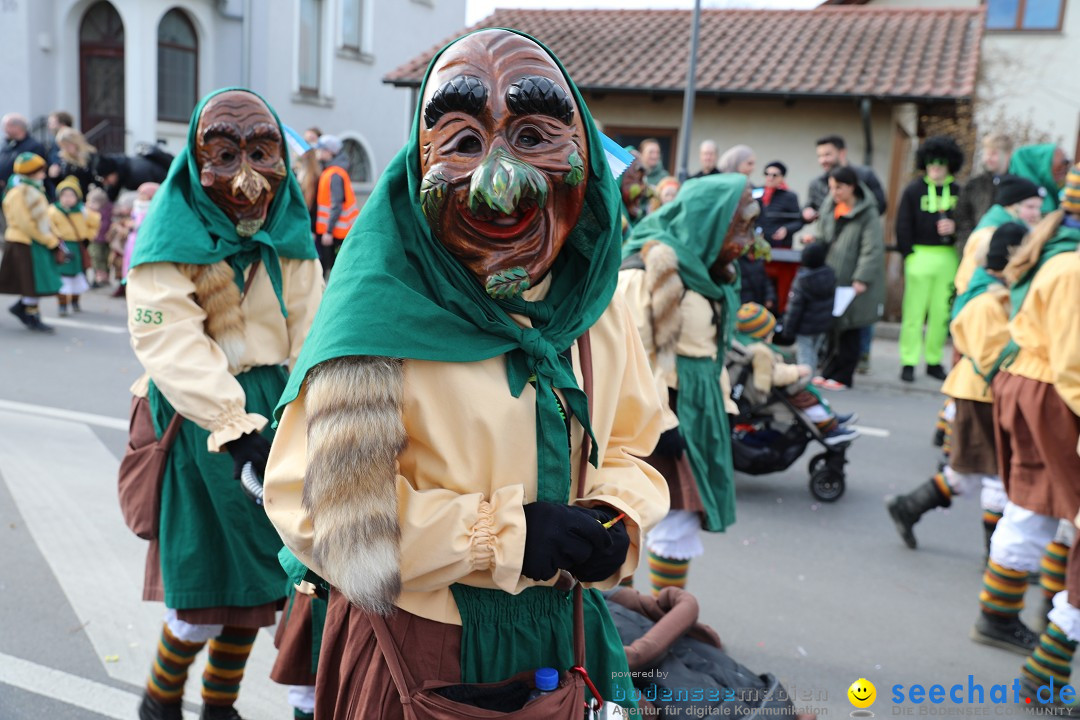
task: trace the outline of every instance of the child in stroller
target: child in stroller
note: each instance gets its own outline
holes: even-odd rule
[[[809,384],[812,369],[806,366],[785,363],[781,354],[769,345],[776,325],[775,317],[761,305],[749,303],[742,306],[737,314],[736,338],[726,358],[726,363],[732,382],[732,397],[740,409],[733,423],[733,456],[735,469],[746,474],[757,475],[783,471],[792,465],[813,441],[823,446],[824,452],[814,457],[810,464],[810,491],[819,500],[832,502],[844,493],[844,469],[846,448],[859,436],[858,430],[851,426],[857,418],[856,414],[836,415],[826,401]]]

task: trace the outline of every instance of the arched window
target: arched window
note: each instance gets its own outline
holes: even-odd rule
[[[80,75],[80,117],[85,137],[102,152],[120,152],[124,150],[125,138],[124,26],[120,16],[112,4],[103,0],[89,7],[82,18],[79,31]]]
[[[353,182],[360,183],[373,183],[373,171],[369,156],[363,145],[358,140],[346,137],[343,141],[343,148],[350,162],[350,177]]]
[[[174,8],[165,14],[158,26],[158,48],[157,93],[158,117],[161,121],[187,122],[197,102],[198,70],[198,41],[193,25],[182,10]]]

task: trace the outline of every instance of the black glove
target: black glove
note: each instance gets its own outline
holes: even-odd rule
[[[661,435],[659,439],[654,452],[661,455],[677,458],[681,458],[687,446],[686,442],[679,431],[677,427],[664,431]]]
[[[233,458],[234,464],[234,479],[239,480],[244,466],[247,462],[251,462],[255,473],[261,478],[264,474],[271,446],[270,442],[258,433],[248,433],[228,443],[224,446]]]
[[[550,579],[561,569],[569,570],[586,561],[593,555],[596,548],[610,542],[607,538],[608,531],[601,526],[592,512],[580,507],[547,502],[535,502],[524,506],[526,522],[526,537],[522,571],[522,575],[533,580],[542,581]]]
[[[595,547],[592,554],[587,560],[567,569],[580,581],[589,582],[597,582],[607,579],[617,571],[625,561],[630,542],[624,518],[605,530],[607,542]],[[620,512],[608,506],[597,506],[592,508],[579,508],[594,517],[600,526],[618,516]]]

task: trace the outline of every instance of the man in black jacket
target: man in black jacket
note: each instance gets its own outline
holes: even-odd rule
[[[1004,134],[995,133],[985,137],[982,146],[981,163],[983,172],[970,178],[965,185],[955,208],[954,217],[956,225],[957,251],[961,254],[969,236],[985,213],[994,203],[997,179],[1008,172],[1013,149],[1012,140]]]
[[[781,161],[774,161],[766,165],[764,172],[765,178],[764,189],[760,202],[762,209],[758,224],[765,239],[775,247],[790,248],[795,234],[804,224],[800,214],[798,196],[785,184],[786,167]]]
[[[803,211],[803,218],[807,223],[815,221],[818,216],[818,211],[828,194],[828,174],[835,166],[849,166],[844,138],[837,135],[830,135],[817,140],[816,145],[817,159],[824,173],[811,182],[808,194],[808,205]],[[886,207],[886,196],[881,184],[871,168],[858,165],[851,165],[861,183],[865,184],[876,198],[879,214],[884,216]]]
[[[0,149],[0,195],[2,195],[8,181],[13,172],[15,158],[22,153],[32,153],[45,158],[48,154],[46,148],[36,139],[29,134],[29,123],[25,117],[16,113],[5,114],[0,121],[0,126],[5,136],[5,140]]]

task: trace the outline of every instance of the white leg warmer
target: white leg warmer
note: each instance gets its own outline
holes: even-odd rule
[[[648,534],[646,544],[651,552],[662,557],[678,560],[687,560],[701,556],[705,551],[700,537],[701,523],[698,513],[685,510],[671,510]]]
[[[1080,610],[1068,603],[1068,591],[1062,591],[1055,594],[1053,601],[1053,608],[1048,615],[1049,621],[1057,625],[1066,635],[1069,639],[1075,642],[1080,641]]]
[[[315,686],[289,686],[288,695],[288,701],[290,705],[304,713],[313,714],[315,706]]]
[[[178,619],[176,611],[172,609],[167,609],[165,622],[173,636],[180,640],[190,643],[204,643],[221,634],[223,630],[223,625],[194,625]]]
[[[1009,502],[1005,506],[1002,519],[998,523],[991,538],[990,559],[1003,567],[1022,572],[1033,572],[1039,569],[1041,560],[1045,547],[1053,538],[1058,528],[1059,519],[1037,514]]]

